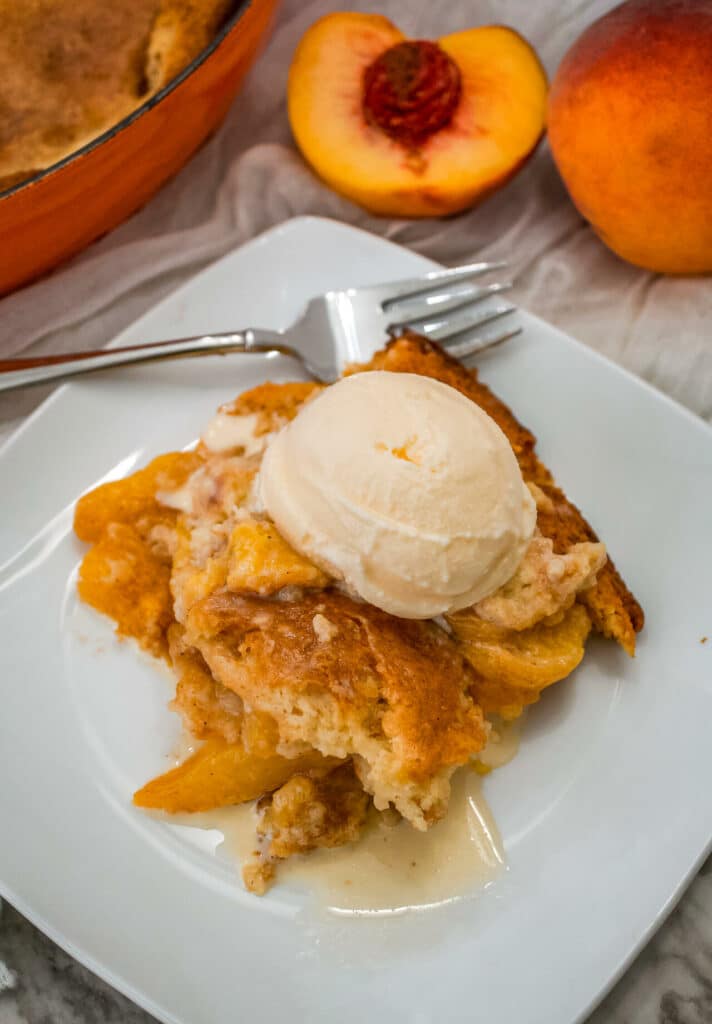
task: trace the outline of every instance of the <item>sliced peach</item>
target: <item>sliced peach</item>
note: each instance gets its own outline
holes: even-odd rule
[[[74,529],[80,539],[87,542],[97,542],[111,524],[126,523],[135,526],[145,518],[152,525],[161,522],[173,523],[177,513],[157,503],[156,492],[162,490],[170,491],[179,488],[200,464],[202,460],[196,452],[171,452],[155,458],[149,465],[127,477],[100,485],[80,498],[75,508]]]
[[[200,749],[179,766],[153,779],[133,795],[134,805],[144,808],[165,810],[170,813],[193,813],[248,802],[283,785],[294,774],[324,769],[337,763],[334,759],[327,759],[316,751],[308,752],[290,760],[275,753],[264,757],[257,757],[241,744],[229,744],[221,737],[209,737]]]
[[[448,618],[460,643],[463,654],[476,670],[479,677],[472,696],[486,713],[498,712],[505,717],[516,717],[526,705],[536,702],[544,688],[567,677],[578,665],[583,658],[585,643],[591,628],[591,622],[584,607],[575,603],[555,624],[547,625],[544,621],[524,631],[509,630],[481,620],[469,609],[454,614]]]
[[[311,588],[324,588],[329,581],[325,573],[293,549],[279,533],[274,525],[268,522],[249,519],[238,523],[233,530],[229,542],[229,566],[226,584],[230,590],[268,596],[287,586]]]
[[[307,31],[297,48],[290,71],[288,91],[289,116],[295,139],[307,161],[329,186],[373,212],[393,216],[439,216],[462,210],[505,182],[531,153],[543,132],[547,89],[546,76],[536,55],[527,42],[514,31],[501,25],[476,28],[442,37],[437,44],[409,40],[387,19],[378,15],[339,13],[324,16]]]

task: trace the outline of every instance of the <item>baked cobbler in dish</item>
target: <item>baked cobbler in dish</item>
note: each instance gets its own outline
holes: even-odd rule
[[[179,74],[208,45],[236,4],[232,0],[13,0],[0,0],[0,193],[60,161],[125,118]]]
[[[172,665],[177,681],[173,706],[200,747],[184,763],[143,786],[133,797],[137,806],[181,814],[257,800],[256,856],[242,868],[247,887],[263,893],[280,862],[295,854],[357,841],[370,814],[395,814],[422,831],[447,814],[452,774],[477,761],[493,738],[493,721],[511,720],[579,665],[592,628],[633,653],[644,615],[584,516],[568,500],[535,452],[535,438],[476,376],[432,344],[406,334],[329,388],[309,383],[263,384],[223,407],[194,451],[165,454],[129,478],[102,485],[78,501],[75,520],[76,535],[91,546],[80,567],[80,598],[115,620],[117,631]],[[402,408],[388,408],[389,393],[404,395]],[[417,424],[422,402],[428,402],[428,423]],[[344,442],[355,415],[363,427]]]

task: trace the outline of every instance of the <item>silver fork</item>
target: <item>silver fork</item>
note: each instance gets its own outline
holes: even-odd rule
[[[519,333],[522,328],[481,332],[484,328],[516,311],[513,305],[499,302],[492,307],[479,304],[511,287],[510,283],[477,284],[473,282],[482,275],[504,267],[504,263],[479,262],[458,267],[432,271],[425,275],[380,285],[330,291],[309,301],[302,315],[287,330],[277,331],[255,328],[120,348],[24,359],[0,360],[0,391],[22,388],[119,366],[178,357],[236,353],[283,355],[298,361],[308,375],[326,383],[334,382],[343,368],[341,354],[349,361],[360,359],[359,337],[381,342],[408,329],[444,346],[452,356],[461,359],[503,342]]]

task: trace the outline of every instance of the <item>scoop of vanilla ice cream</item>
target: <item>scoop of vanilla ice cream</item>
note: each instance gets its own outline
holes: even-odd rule
[[[396,616],[421,619],[467,607],[492,593],[514,574],[532,536],[537,512],[508,440],[494,421],[468,398],[446,384],[418,375],[378,371],[355,374],[339,381],[314,398],[274,437],[265,454],[257,485],[260,502],[291,545],[368,602]]]

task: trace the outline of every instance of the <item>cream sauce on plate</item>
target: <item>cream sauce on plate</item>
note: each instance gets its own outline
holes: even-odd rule
[[[482,791],[483,778],[471,767],[464,767],[453,776],[450,805],[446,817],[425,832],[420,832],[401,819],[396,825],[388,823],[387,818],[374,812],[359,842],[334,849],[323,849],[287,860],[278,866],[273,891],[286,884],[310,893],[322,908],[341,914],[389,914],[439,905],[482,890],[507,868],[501,836]],[[252,855],[256,844],[254,804],[177,816],[160,815],[162,821],[196,832],[209,830],[213,838],[195,844],[235,863],[237,868]],[[512,759],[519,745],[520,721],[513,723],[494,722],[497,735],[478,759],[494,769]]]
[[[501,838],[481,790],[482,781],[473,770],[465,769],[455,776],[448,815],[426,832],[419,832],[403,820],[392,826],[376,814],[359,841],[343,848],[317,850],[307,856],[291,859],[278,869],[278,880],[312,891],[322,906],[343,913],[391,913],[441,904],[481,889],[496,878],[506,865]]]

